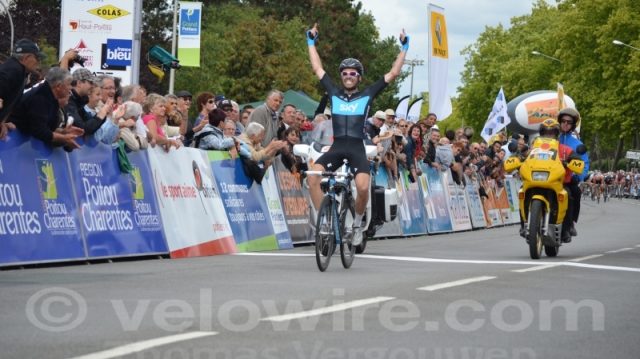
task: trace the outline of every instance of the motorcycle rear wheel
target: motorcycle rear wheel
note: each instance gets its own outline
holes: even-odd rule
[[[529,209],[529,220],[530,218],[528,238],[529,250],[531,259],[540,259],[543,245],[542,230],[544,226],[543,222],[544,220],[544,212],[545,204],[540,200],[534,198],[531,202]]]

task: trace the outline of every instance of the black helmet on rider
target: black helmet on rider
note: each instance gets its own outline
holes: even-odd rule
[[[557,119],[559,123],[561,122],[563,117],[568,116],[572,118],[573,122],[571,126],[570,132],[574,131],[579,124],[581,119],[580,115],[578,111],[572,108],[565,108],[558,112],[558,114]]]
[[[342,61],[339,66],[339,72],[341,73],[344,69],[351,68],[356,70],[360,76],[362,76],[364,72],[363,66],[360,61],[354,58],[347,58],[343,60]]]
[[[557,120],[550,118],[545,120],[540,124],[539,135],[542,137],[552,137],[557,139],[560,134],[560,126]]]

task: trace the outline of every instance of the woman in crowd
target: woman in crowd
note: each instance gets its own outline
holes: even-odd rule
[[[158,94],[153,93],[148,95],[143,104],[143,112],[146,114],[142,116],[143,123],[147,126],[151,139],[151,144],[157,144],[162,146],[167,152],[172,147],[179,148],[181,144],[179,140],[168,139],[162,127],[166,124],[166,106],[165,108],[166,101],[164,97]]]

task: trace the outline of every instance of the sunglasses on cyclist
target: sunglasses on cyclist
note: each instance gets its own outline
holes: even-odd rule
[[[343,77],[349,76],[354,77],[358,77],[359,75],[359,73],[355,71],[343,71],[342,74]]]

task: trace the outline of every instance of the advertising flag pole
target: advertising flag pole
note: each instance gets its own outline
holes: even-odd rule
[[[176,32],[177,22],[178,4],[178,0],[173,0],[173,17],[172,38],[172,42],[171,55],[176,59]],[[171,67],[170,71],[169,86],[168,93],[173,94],[174,93],[175,77],[175,69]]]

